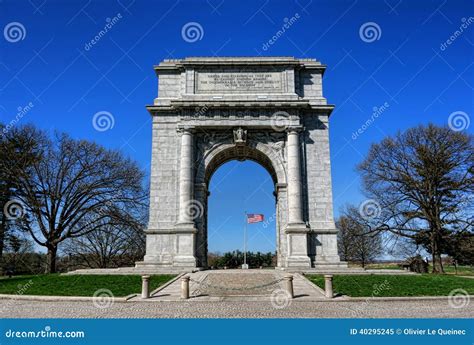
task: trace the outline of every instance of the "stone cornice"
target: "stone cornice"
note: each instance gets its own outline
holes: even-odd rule
[[[324,112],[332,112],[335,106],[333,105],[318,105],[312,104],[306,100],[302,101],[280,101],[276,102],[272,101],[230,101],[220,100],[218,101],[172,101],[168,104],[156,105],[147,105],[146,108],[151,113],[162,111],[178,110],[182,109],[200,107],[206,107],[210,109],[223,108],[278,108],[282,109],[289,108],[294,108],[307,109]]]
[[[320,63],[320,62],[314,59],[297,59],[293,57],[211,57],[189,57],[184,59],[166,59],[159,64],[154,66],[155,72],[174,70],[179,70],[196,67],[217,66],[286,66],[293,66],[301,68],[314,69],[319,69],[323,71],[323,73],[327,66]]]

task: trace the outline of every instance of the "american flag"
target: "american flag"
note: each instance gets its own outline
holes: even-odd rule
[[[255,223],[262,222],[264,219],[264,215],[262,214],[247,214],[247,223]]]

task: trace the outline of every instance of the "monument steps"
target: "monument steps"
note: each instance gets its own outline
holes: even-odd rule
[[[311,269],[299,270],[295,270],[295,272],[300,272],[304,274],[313,274],[318,275],[322,274],[343,275],[403,275],[416,274],[416,273],[404,270],[388,269],[380,269],[368,270],[360,268],[333,269],[313,268]]]
[[[79,269],[62,274],[69,275],[138,275],[148,275],[173,274],[192,273],[202,271],[210,272],[215,271],[201,268],[157,267],[119,267],[121,268],[93,269]],[[317,267],[315,268],[307,268],[303,269],[293,268],[275,268],[275,271],[281,271],[291,273],[315,274],[317,275],[321,274],[346,275],[352,274],[357,275],[368,275],[372,274],[379,275],[399,275],[416,274],[416,273],[400,269],[371,269],[340,267]],[[217,270],[223,273],[228,272],[234,272],[238,271],[250,273],[257,273],[263,271],[258,269],[243,270],[237,269],[239,270]]]
[[[66,275],[150,275],[173,274],[177,274],[195,272],[202,270],[198,268],[189,269],[183,268],[171,268],[173,267],[165,268],[166,267],[158,268],[153,268],[131,267],[119,267],[121,268],[91,269],[80,269],[64,273]]]

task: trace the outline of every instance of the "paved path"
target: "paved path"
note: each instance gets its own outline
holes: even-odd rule
[[[203,271],[190,274],[190,301],[245,300],[271,300],[274,295],[285,289],[283,278],[286,273],[279,271],[267,271],[251,270],[247,271],[237,270],[222,270],[220,271]],[[305,278],[299,274],[293,273],[294,294],[297,299],[306,300],[319,300],[324,299],[324,292]],[[181,291],[181,279],[178,279],[153,295],[147,302],[164,301],[180,301]],[[132,301],[138,301],[139,297],[132,299]]]
[[[280,309],[275,308],[270,301],[176,301],[148,303],[136,302],[114,303],[107,308],[102,309],[95,307],[92,302],[57,302],[17,301],[13,303],[7,300],[0,300],[0,318],[161,318],[350,318],[355,317],[376,318],[474,318],[474,311],[472,304],[464,308],[456,309],[450,307],[447,301],[394,301],[344,302],[327,302],[307,301],[294,299],[286,308]]]

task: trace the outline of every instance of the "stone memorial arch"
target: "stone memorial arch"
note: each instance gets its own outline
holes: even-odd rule
[[[334,106],[328,105],[322,93],[322,82],[325,66],[313,59],[297,59],[289,57],[230,57],[226,58],[192,58],[165,60],[154,68],[158,77],[158,96],[148,108],[153,120],[153,133],[149,224],[146,233],[146,254],[142,262],[137,263],[137,267],[143,267],[184,270],[207,267],[207,208],[209,180],[218,167],[230,160],[252,160],[262,165],[272,177],[275,188],[276,213],[274,217],[276,225],[278,267],[288,269],[332,268],[346,266],[339,259],[337,248],[337,232],[333,219],[328,129],[328,120]]]

